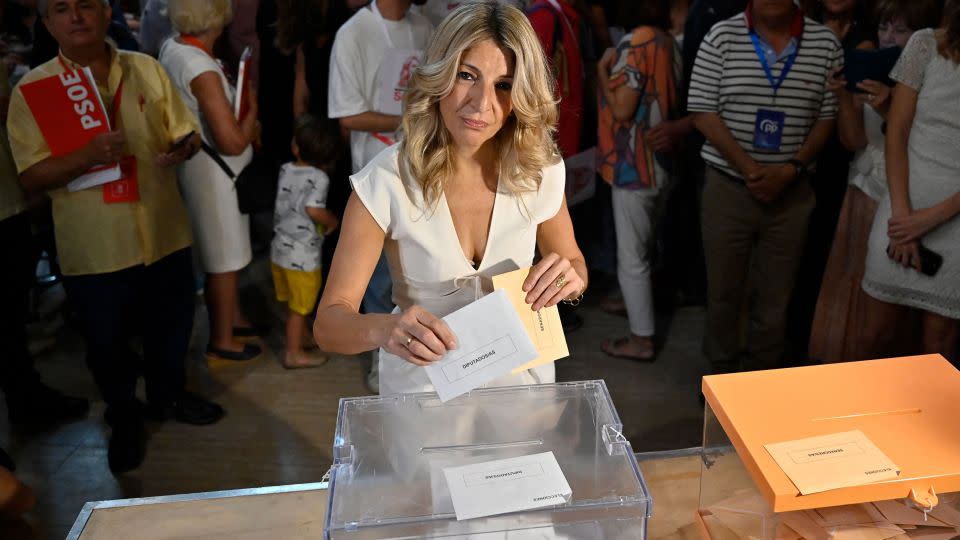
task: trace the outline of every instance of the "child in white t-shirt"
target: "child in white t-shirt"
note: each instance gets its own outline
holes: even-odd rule
[[[330,170],[337,158],[338,142],[313,116],[305,115],[297,122],[292,146],[295,162],[284,164],[280,171],[274,218],[274,236],[271,247],[272,274],[278,302],[287,303],[286,349],[282,365],[289,369],[320,366],[328,360],[320,353],[308,354],[303,346],[307,330],[306,319],[313,311],[322,284],[321,271],[321,249],[324,235],[331,233],[339,226],[339,219],[325,207],[330,180],[323,169]]]

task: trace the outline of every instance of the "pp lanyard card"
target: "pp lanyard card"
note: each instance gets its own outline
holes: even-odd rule
[[[782,134],[785,124],[786,114],[781,111],[766,109],[758,109],[756,117],[753,144],[754,148],[760,150],[775,151],[779,151],[782,143]]]
[[[753,145],[755,149],[767,151],[779,151],[782,143],[782,134],[785,124],[786,114],[781,111],[766,109],[758,109],[756,118]],[[759,37],[755,32],[751,30],[750,35],[756,54],[774,94],[774,104],[777,93],[789,74],[797,57],[799,49],[799,43],[795,44],[793,52],[787,58],[778,78],[775,80]]]

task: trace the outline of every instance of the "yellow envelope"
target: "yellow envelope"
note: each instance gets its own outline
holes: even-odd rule
[[[919,527],[916,529],[911,531],[907,531],[907,536],[913,540],[950,540],[960,534],[956,529],[947,529],[935,527]]]
[[[513,370],[514,374],[570,356],[558,311],[556,306],[535,311],[525,301],[526,294],[523,290],[523,284],[530,271],[528,267],[496,276],[492,278],[494,289],[504,289],[520,318],[539,354],[537,358]]]
[[[888,523],[877,523],[872,525],[860,525],[842,526],[831,530],[831,538],[834,540],[887,540],[904,534],[904,531],[895,525]]]
[[[914,508],[909,507],[900,501],[896,500],[886,500],[884,501],[877,501],[872,504],[884,515],[886,521],[898,524],[902,529],[905,525],[920,526],[943,527],[952,527],[930,515],[924,516],[923,512]]]
[[[764,445],[766,450],[803,495],[897,478],[901,471],[882,451],[859,430]]]
[[[936,506],[930,513],[930,515],[942,522],[954,527],[960,528],[960,505],[957,505],[957,501],[948,500],[947,496],[943,496],[939,505]]]
[[[842,506],[819,508],[810,510],[811,515],[819,525],[826,527],[870,524],[887,521],[884,515],[873,505],[867,504],[846,505]]]
[[[830,535],[826,529],[819,525],[807,511],[791,511],[778,514],[782,521],[791,529],[795,531],[803,538],[807,540],[830,540]]]

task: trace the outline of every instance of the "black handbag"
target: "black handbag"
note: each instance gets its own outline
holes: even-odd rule
[[[264,153],[255,153],[251,162],[238,173],[234,172],[215,149],[209,146],[206,142],[202,142],[202,149],[222,170],[234,183],[234,187],[237,193],[238,206],[241,213],[246,214],[273,211],[276,197],[279,166]]]

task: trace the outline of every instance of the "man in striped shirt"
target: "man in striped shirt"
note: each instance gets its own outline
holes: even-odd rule
[[[714,26],[701,45],[691,76],[688,105],[695,124],[707,139],[701,154],[707,164],[702,210],[702,225],[707,272],[708,302],[705,350],[715,373],[778,367],[783,350],[785,313],[796,275],[814,197],[807,180],[807,169],[832,132],[837,106],[835,97],[827,89],[828,80],[843,61],[841,45],[828,28],[803,16],[792,0],[752,0],[745,12]],[[744,299],[750,302],[746,357],[741,364],[741,316]]]

